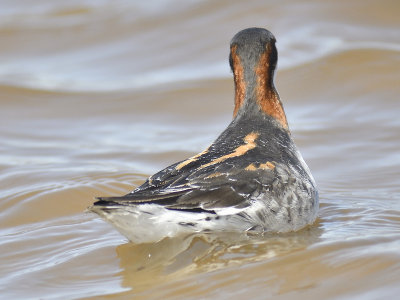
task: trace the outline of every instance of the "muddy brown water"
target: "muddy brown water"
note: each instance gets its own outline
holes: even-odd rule
[[[1,1],[0,15],[0,299],[45,299],[108,298],[135,299],[394,299],[400,294],[400,103],[400,25],[398,1],[197,1],[60,1],[40,0],[29,6],[17,1]],[[318,184],[321,201],[319,217],[314,225],[299,232],[281,235],[250,236],[242,234],[200,234],[164,240],[156,244],[133,245],[96,216],[84,212],[95,196],[125,194],[143,182],[147,176],[172,163],[201,151],[227,126],[233,114],[233,83],[227,59],[230,39],[239,30],[251,26],[267,27],[278,39],[279,65],[276,81],[294,137]]]

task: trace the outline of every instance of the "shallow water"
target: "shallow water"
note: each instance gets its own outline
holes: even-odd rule
[[[400,66],[399,1],[352,1],[342,4],[336,1],[217,1],[133,1],[57,1],[42,0],[29,7],[18,1],[2,1],[0,12],[0,210],[0,298],[48,299],[101,297],[139,299],[267,299],[392,299],[400,293],[400,153],[399,84]],[[110,226],[95,216],[84,212],[95,196],[124,194],[143,182],[147,176],[172,163],[196,153],[206,147],[230,121],[233,108],[233,84],[227,59],[230,39],[239,30],[252,25],[269,28],[278,39],[279,63],[276,84],[283,101],[293,135],[319,186],[321,207],[317,223],[297,233],[259,236],[201,234],[164,240],[156,244],[136,245],[129,243]]]

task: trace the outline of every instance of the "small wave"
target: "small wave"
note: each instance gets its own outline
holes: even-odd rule
[[[160,7],[171,4],[174,0],[157,1],[159,7],[149,4],[130,4],[120,1],[111,8],[107,2],[86,1],[82,4],[74,3],[62,6],[49,4],[31,13],[21,8],[8,7],[3,13],[6,17],[0,23],[0,29],[14,28],[13,34],[22,37],[29,33],[27,30],[44,19],[49,21],[42,24],[43,35],[48,34],[48,38],[41,39],[41,44],[50,45],[37,48],[33,47],[34,51],[18,49],[19,56],[14,57],[12,52],[3,56],[0,71],[0,83],[18,87],[51,91],[86,92],[99,92],[142,89],[159,86],[168,86],[185,82],[209,79],[231,78],[226,55],[221,55],[223,48],[227,53],[230,36],[218,42],[206,36],[187,35],[181,36],[173,30],[176,25],[166,20],[165,28],[159,25],[146,27],[144,22],[147,16],[164,17],[172,12],[163,12]],[[367,48],[383,50],[400,51],[400,44],[379,36],[393,36],[391,28],[376,29],[373,35],[369,34],[368,29],[342,23],[340,28],[335,24],[313,22],[290,29],[277,31],[279,58],[279,70],[285,70],[309,63],[333,54],[351,49],[363,49]],[[80,20],[73,26],[79,26],[79,33],[75,40],[60,38],[60,43],[67,43],[68,47],[53,47],[53,39],[59,30],[74,31],[64,17],[57,17],[53,15],[69,13]],[[105,22],[110,24],[110,31],[102,36],[96,35],[92,38],[84,37],[92,31],[93,22]],[[183,20],[181,26],[190,26],[196,24],[196,19]],[[106,15],[107,9],[118,10]],[[142,30],[132,29],[140,26],[144,26]],[[208,41],[205,51],[200,51]],[[27,23],[26,28],[17,27]],[[101,16],[103,14],[108,17],[107,21]],[[229,14],[235,14],[236,10],[231,10]],[[192,2],[186,5],[195,7]],[[10,21],[14,16],[17,21]],[[28,16],[25,21],[24,15]]]

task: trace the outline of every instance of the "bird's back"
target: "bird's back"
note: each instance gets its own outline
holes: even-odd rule
[[[220,136],[205,150],[192,157],[174,164],[149,177],[146,182],[127,195],[120,197],[100,197],[90,209],[112,224],[123,234],[134,242],[152,242],[168,236],[174,236],[183,232],[216,231],[232,231],[283,232],[297,230],[315,221],[318,209],[318,194],[314,180],[291,136],[282,104],[273,82],[273,78],[277,60],[277,54],[274,37],[268,30],[257,28],[249,28],[238,33],[231,41],[230,62],[234,76],[235,90],[235,107],[233,120]]]

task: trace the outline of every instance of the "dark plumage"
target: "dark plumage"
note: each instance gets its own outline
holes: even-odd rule
[[[234,118],[227,128],[207,149],[195,156],[172,165],[148,178],[143,184],[127,195],[120,197],[99,197],[90,209],[97,213],[111,223],[132,241],[140,242],[155,241],[165,236],[172,236],[184,231],[221,230],[289,231],[299,229],[314,221],[318,210],[318,194],[311,174],[295,145],[290,134],[284,111],[273,81],[277,60],[277,53],[274,36],[267,30],[259,28],[249,28],[237,33],[231,41],[229,61],[234,75],[235,89],[235,101]]]

